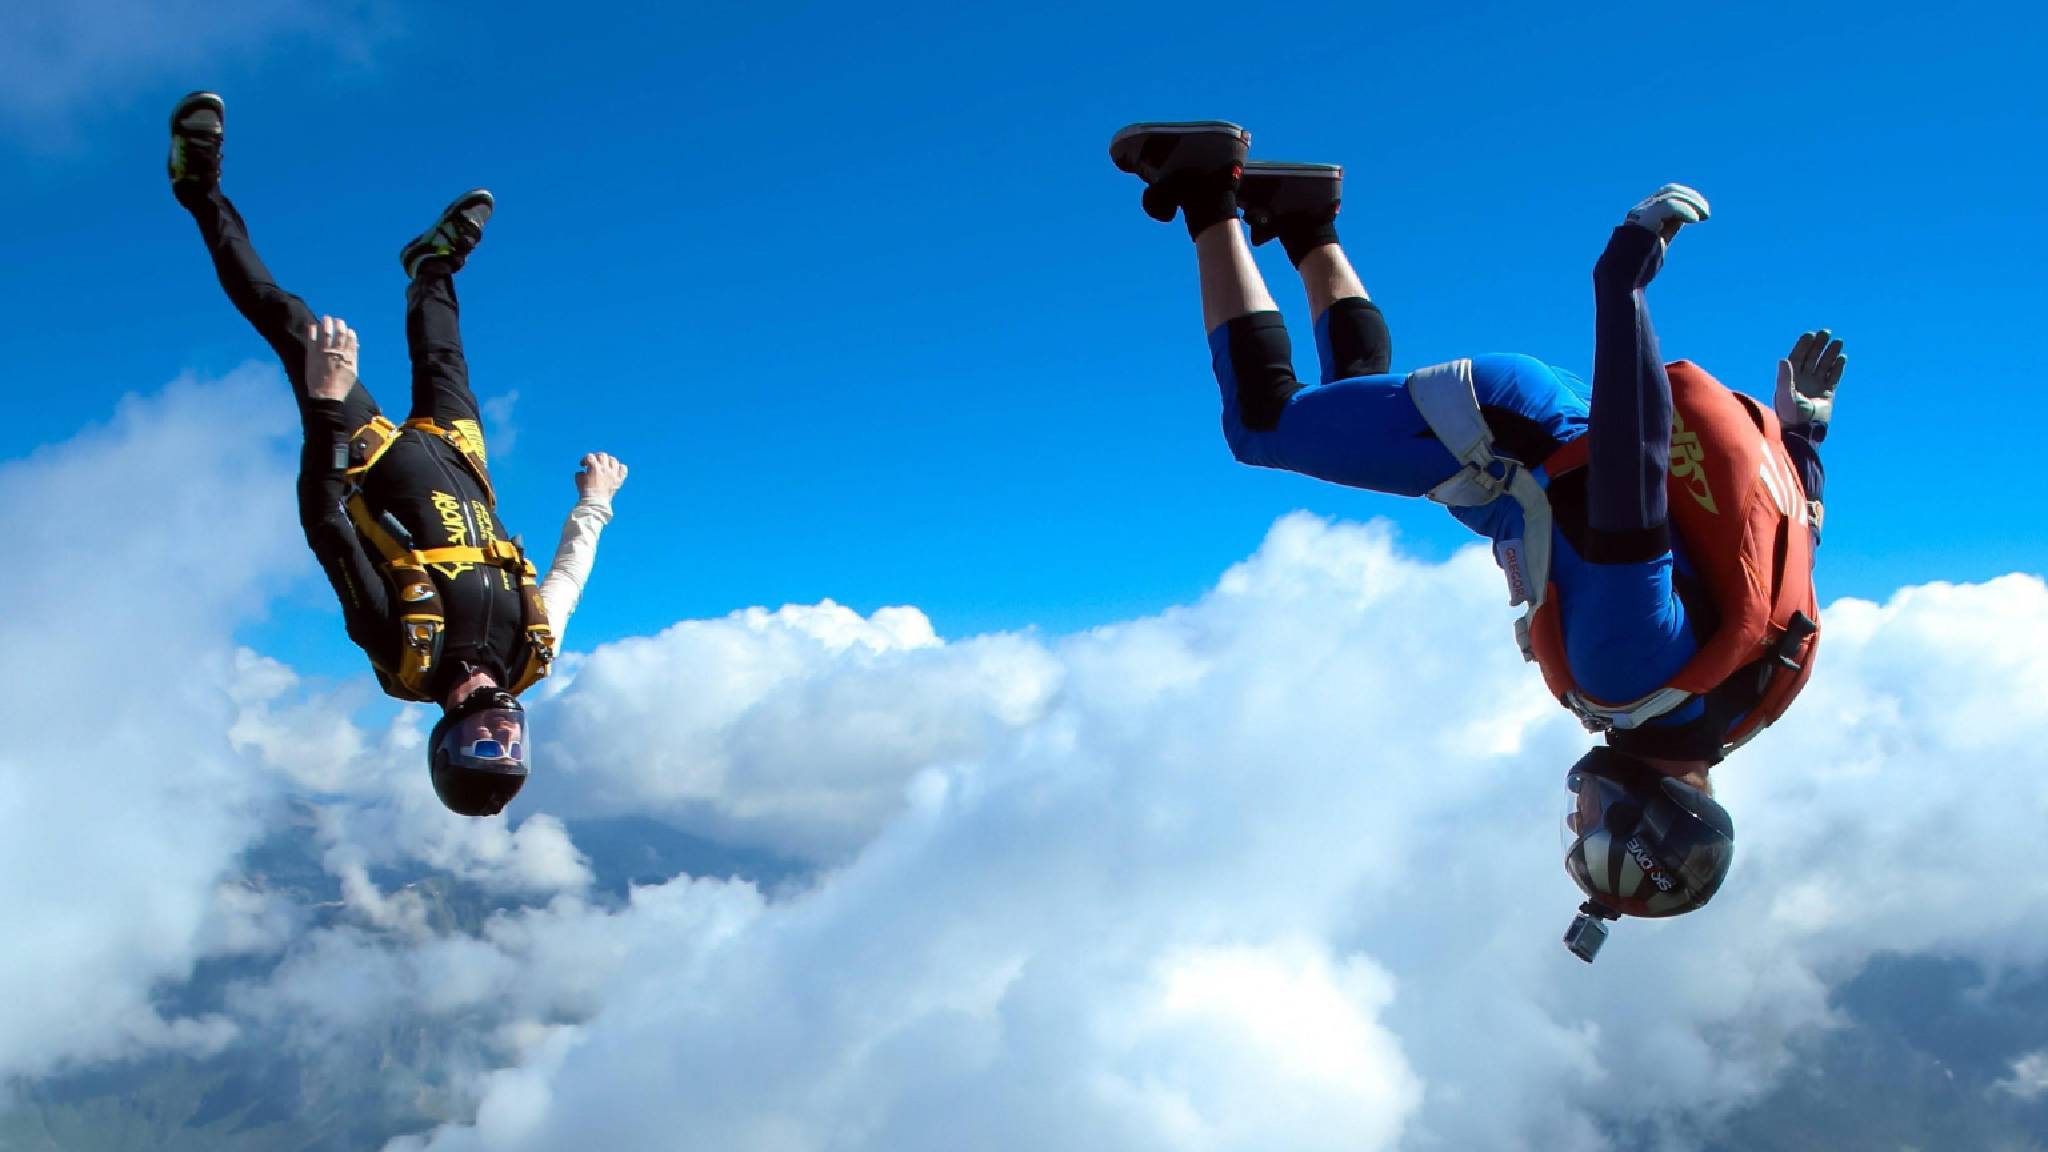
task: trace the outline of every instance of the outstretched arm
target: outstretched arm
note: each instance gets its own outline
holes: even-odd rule
[[[1817,549],[1824,515],[1823,494],[1824,471],[1816,447],[1826,436],[1831,417],[1834,394],[1846,366],[1843,344],[1825,329],[1802,334],[1778,366],[1774,406],[1782,426],[1787,449],[1797,468],[1810,508],[1812,538]]]
[[[569,622],[594,562],[599,536],[612,516],[611,499],[627,478],[627,466],[607,454],[594,452],[582,458],[582,469],[575,477],[580,499],[566,519],[553,561],[541,583],[539,593],[559,651]]]

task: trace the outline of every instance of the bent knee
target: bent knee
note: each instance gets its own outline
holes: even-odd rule
[[[1279,312],[1259,312],[1231,319],[1218,331],[1223,344],[1217,359],[1218,377],[1233,404],[1226,413],[1226,426],[1239,423],[1252,432],[1271,431],[1278,423],[1283,410],[1301,386],[1293,371],[1291,345]]]
[[[1222,419],[1222,427],[1226,443],[1234,459],[1243,464],[1256,465],[1262,463],[1263,451],[1261,431],[1249,428],[1235,411],[1226,411]]]

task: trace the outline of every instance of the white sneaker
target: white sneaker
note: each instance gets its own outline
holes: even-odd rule
[[[1709,219],[1709,204],[1699,192],[1681,184],[1666,184],[1634,207],[1627,215],[1627,221],[1657,233],[1668,241],[1684,225],[1699,223]]]

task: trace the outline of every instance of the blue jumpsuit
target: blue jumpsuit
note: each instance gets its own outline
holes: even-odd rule
[[[1666,485],[1670,451],[1671,391],[1642,292],[1662,265],[1663,245],[1646,228],[1618,227],[1595,269],[1596,341],[1592,389],[1571,374],[1524,355],[1494,354],[1471,357],[1475,391],[1500,453],[1534,466],[1562,444],[1592,436],[1582,495],[1568,500],[1554,487],[1552,571],[1568,663],[1581,688],[1596,698],[1619,702],[1637,699],[1663,686],[1699,649],[1684,596],[1691,568],[1667,524]],[[1460,469],[1410,399],[1403,374],[1390,374],[1390,343],[1377,308],[1364,300],[1342,300],[1316,320],[1321,382],[1305,386],[1293,378],[1287,339],[1277,313],[1257,313],[1230,321],[1209,334],[1215,372],[1222,389],[1224,434],[1236,458],[1248,464],[1294,471],[1340,484],[1407,496],[1422,496]],[[1450,509],[1468,528],[1497,542],[1521,536],[1521,508],[1505,496],[1483,507]],[[1819,499],[1822,475],[1817,454],[1807,437],[1788,431],[1786,441],[1810,498]],[[1718,758],[1718,731],[1650,751]],[[1698,699],[1652,723],[1665,727],[1699,726],[1705,704]]]

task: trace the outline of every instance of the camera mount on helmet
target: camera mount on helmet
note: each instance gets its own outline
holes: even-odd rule
[[[1732,860],[1733,828],[1728,812],[1699,788],[1661,772],[1642,761],[1604,746],[1594,748],[1571,767],[1566,778],[1571,801],[1565,820],[1565,869],[1587,898],[1564,938],[1569,950],[1590,963],[1608,936],[1607,923],[1624,915],[1652,918],[1680,915],[1705,905],[1721,886]]]
[[[1587,963],[1592,963],[1609,936],[1605,921],[1619,920],[1620,914],[1594,901],[1588,900],[1579,905],[1579,913],[1566,932],[1563,941],[1571,953]]]

